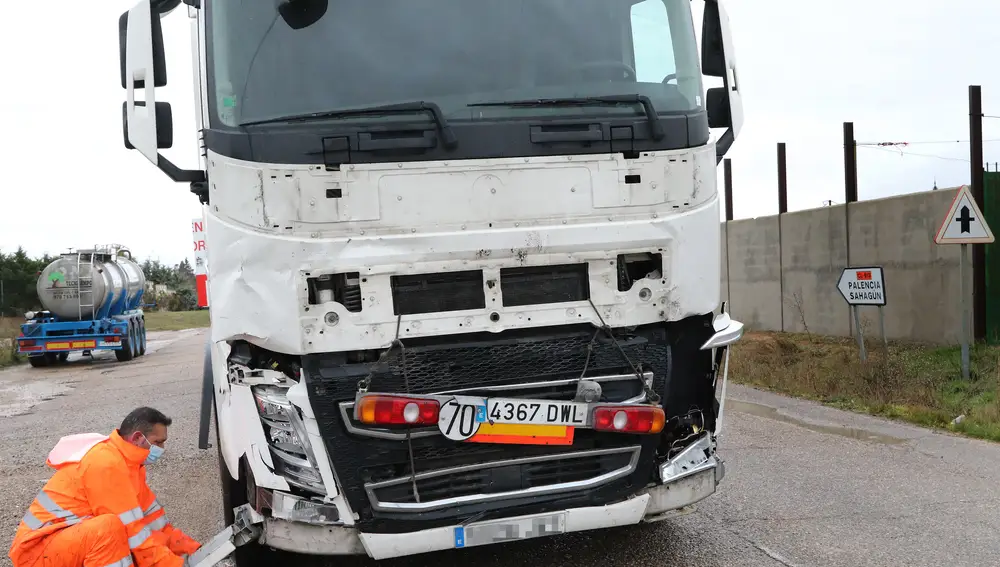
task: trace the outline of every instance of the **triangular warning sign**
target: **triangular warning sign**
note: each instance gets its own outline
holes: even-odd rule
[[[972,196],[968,186],[964,185],[959,188],[946,216],[943,221],[935,237],[935,243],[940,244],[985,244],[994,242],[994,236],[983,215]]]

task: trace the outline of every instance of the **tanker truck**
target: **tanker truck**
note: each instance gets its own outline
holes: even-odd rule
[[[118,361],[124,362],[146,353],[146,332],[143,312],[140,307],[145,286],[145,275],[127,248],[119,245],[108,245],[66,252],[41,270],[36,283],[36,291],[43,310],[24,314],[26,319],[16,340],[18,353],[26,356],[34,368],[64,363],[72,352],[114,351]]]

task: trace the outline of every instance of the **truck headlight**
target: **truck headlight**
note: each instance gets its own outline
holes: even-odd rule
[[[326,493],[304,423],[298,410],[287,399],[285,389],[273,386],[255,386],[253,390],[259,416],[264,427],[277,470],[290,484],[309,491],[321,494]]]

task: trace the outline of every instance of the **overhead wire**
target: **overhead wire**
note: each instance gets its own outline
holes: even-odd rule
[[[902,146],[917,145],[940,144],[963,143],[970,143],[970,140],[940,140],[938,141],[925,141],[903,142],[864,142],[866,143],[857,142],[856,145],[860,147],[884,146]],[[1000,142],[1000,139],[984,139],[982,143]]]
[[[949,161],[957,161],[969,163],[969,159],[950,157],[931,154],[927,154],[914,152],[910,152],[897,149],[893,149],[886,147],[872,146],[861,146],[862,148],[882,151],[904,156],[910,156],[930,158],[934,158]]]

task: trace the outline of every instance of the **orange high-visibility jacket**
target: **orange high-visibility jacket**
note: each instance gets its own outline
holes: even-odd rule
[[[46,536],[92,517],[107,514],[116,514],[126,528],[129,544],[136,567],[182,567],[184,559],[179,555],[191,554],[201,546],[197,542],[170,524],[161,505],[147,483],[144,461],[149,451],[125,441],[116,430],[109,437],[97,434],[74,435],[62,438],[49,455],[46,463],[56,470],[32,503],[19,525],[9,555],[15,567],[28,567],[34,565],[44,550]]]

